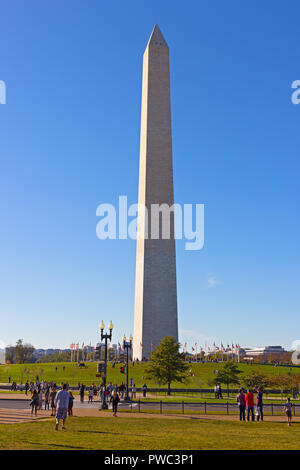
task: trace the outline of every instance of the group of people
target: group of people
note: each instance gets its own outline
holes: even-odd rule
[[[254,400],[254,394],[250,388],[247,391],[245,395],[244,390],[245,389],[241,388],[236,398],[239,408],[239,417],[240,421],[245,421],[246,417],[246,409],[247,411],[247,421],[250,421],[250,416],[252,421],[255,421],[255,414],[257,421],[263,421],[264,417],[263,412],[263,392],[261,388],[256,388],[256,397]],[[293,405],[288,397],[286,402],[283,408],[286,414],[289,426],[291,426],[292,416],[292,409]]]
[[[88,391],[88,402],[92,404],[94,397],[99,396],[100,401],[102,402],[105,394],[105,400],[108,402],[115,391],[117,391],[121,399],[123,399],[126,393],[126,386],[123,382],[119,385],[108,382],[106,388],[103,383],[100,387],[95,385],[94,383],[90,386],[86,386],[82,383],[78,383],[78,388],[81,402],[84,402],[85,392]],[[137,390],[134,383],[131,388],[131,399],[136,398],[136,394]],[[146,397],[147,390],[147,386],[145,383],[142,388],[143,390],[143,396]]]
[[[57,391],[57,387],[55,383],[50,383],[38,384],[35,386],[30,386],[31,398],[30,404],[31,408],[31,413],[37,415],[38,410],[41,410],[43,405],[45,410],[51,410],[51,416],[55,416],[57,413],[57,409],[61,407],[60,405],[61,397],[60,391]],[[68,390],[68,384],[63,384],[62,389],[67,392],[68,396],[68,402],[66,408],[68,416],[73,416],[73,406],[74,396],[71,390]]]
[[[221,398],[221,399],[223,398],[221,385],[219,384],[218,384],[216,385],[215,386],[214,390],[215,394],[215,398],[217,399]]]

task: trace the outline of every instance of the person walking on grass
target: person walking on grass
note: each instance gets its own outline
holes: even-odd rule
[[[255,421],[254,412],[254,396],[250,388],[245,396],[246,405],[247,409],[247,421],[251,420],[250,419],[250,413],[252,421]]]
[[[246,405],[245,396],[243,392],[243,391],[242,387],[239,391],[239,393],[237,396],[237,400],[239,407],[239,417],[240,421],[245,421],[245,411]]]
[[[288,422],[288,426],[291,426],[292,416],[292,409],[293,405],[290,401],[290,399],[288,396],[286,403],[284,405],[284,411],[286,414]]]
[[[68,410],[68,414],[69,416],[73,416],[73,403],[75,398],[72,393],[72,391],[69,391],[69,399]]]
[[[110,401],[112,404],[113,416],[116,417],[117,417],[117,412],[118,404],[120,400],[117,390],[114,390],[111,396]]]
[[[93,390],[93,388],[91,387],[89,388],[88,397],[88,403],[92,403],[93,401],[93,393],[94,395]]]
[[[55,411],[56,407],[55,402],[56,395],[57,393],[54,386],[52,386],[51,393],[50,392],[51,409],[51,416],[55,416]]]
[[[32,409],[31,408],[31,413],[32,415],[35,410],[35,416],[37,416],[37,412],[39,404],[39,398],[37,390],[34,390],[32,395],[30,405]]]
[[[68,407],[69,403],[69,395],[67,389],[67,385],[63,384],[62,388],[57,394],[56,399],[55,397],[56,413],[56,424],[55,429],[58,430],[59,425],[59,421],[62,420],[62,429],[65,429],[65,422],[67,418]]]

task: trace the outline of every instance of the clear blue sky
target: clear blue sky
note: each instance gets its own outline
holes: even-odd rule
[[[21,337],[39,347],[68,347],[71,342],[95,342],[98,338],[98,323],[112,319],[115,325],[114,343],[133,331],[135,242],[131,240],[101,241],[96,238],[96,207],[103,202],[116,203],[119,195],[127,195],[130,203],[137,202],[142,55],[154,24],[158,23],[170,47],[175,200],[180,203],[205,203],[205,247],[199,252],[184,251],[184,242],[177,242],[177,261],[180,340],[190,345],[209,341],[238,342],[243,346],[278,344],[290,347],[292,341],[300,338],[299,323],[299,149],[300,107],[291,103],[291,82],[300,78],[299,45],[299,3],[268,0],[151,1],[47,0],[7,1],[1,8],[1,59],[0,78],[7,84],[7,105],[0,105],[0,207],[1,219],[0,242],[0,340],[11,344]]]

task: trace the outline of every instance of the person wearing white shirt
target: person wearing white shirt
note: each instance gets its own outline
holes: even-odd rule
[[[55,399],[56,411],[56,430],[58,430],[59,422],[61,419],[62,421],[62,429],[65,429],[65,423],[67,416],[68,407],[69,401],[69,395],[67,390],[67,386],[65,383],[62,388],[57,394]]]

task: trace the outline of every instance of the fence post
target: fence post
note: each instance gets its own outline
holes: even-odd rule
[[[160,401],[160,412],[162,415],[162,401]]]
[[[138,411],[140,414],[140,398],[138,401]]]
[[[229,404],[227,400],[227,415],[229,415]]]
[[[294,417],[296,412],[295,409],[295,405],[293,407],[294,415]]]
[[[205,414],[207,414],[206,400],[204,403]]]
[[[184,415],[184,401],[182,401],[182,412]]]
[[[271,413],[273,417],[273,402],[271,405]]]

